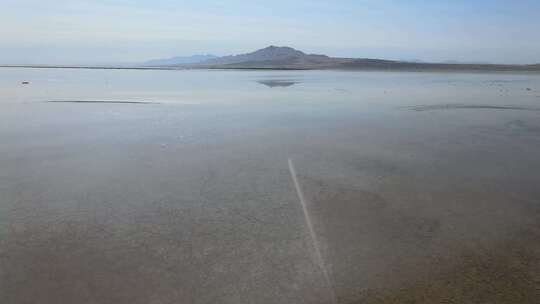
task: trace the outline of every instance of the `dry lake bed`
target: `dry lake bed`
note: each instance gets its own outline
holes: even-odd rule
[[[0,303],[80,304],[243,303],[539,303],[540,293],[540,75],[499,73],[416,73],[310,71],[165,71],[38,69],[0,68]]]

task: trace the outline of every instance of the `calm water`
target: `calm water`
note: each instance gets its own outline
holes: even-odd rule
[[[177,71],[0,69],[0,303],[377,303],[537,303],[540,294],[540,75],[530,74],[400,73],[312,71]],[[299,189],[293,183],[289,158],[295,169]],[[298,190],[303,193],[305,206],[301,205]]]

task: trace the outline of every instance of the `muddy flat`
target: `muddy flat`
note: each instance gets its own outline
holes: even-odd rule
[[[169,71],[24,69],[0,69],[0,303],[357,303],[537,303],[540,296],[540,153],[540,76],[531,74],[403,73],[315,71]]]

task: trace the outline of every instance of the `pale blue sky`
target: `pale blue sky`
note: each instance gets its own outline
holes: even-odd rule
[[[156,58],[204,53],[223,55],[247,52],[270,45],[287,45],[312,53],[322,53],[334,56],[400,59],[420,59],[426,61],[441,61],[452,60],[482,62],[523,63],[540,62],[540,0],[476,0],[431,1],[415,0],[336,0],[332,1],[304,0],[201,0],[197,1],[161,0],[3,0],[0,12],[0,63],[100,63],[133,62]]]

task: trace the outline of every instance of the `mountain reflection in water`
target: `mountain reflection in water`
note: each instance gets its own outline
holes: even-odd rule
[[[271,79],[273,80],[261,80],[257,81],[258,83],[266,86],[271,88],[278,87],[290,87],[299,83],[299,81],[291,80],[275,80]]]

